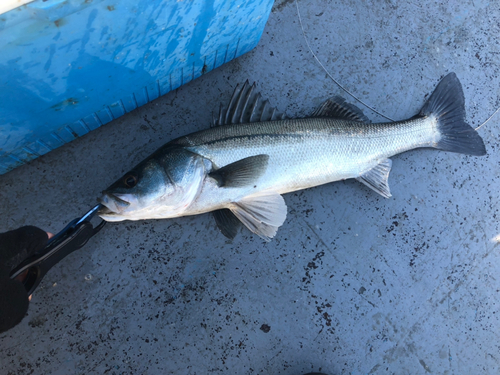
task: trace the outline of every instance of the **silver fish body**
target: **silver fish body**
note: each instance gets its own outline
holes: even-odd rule
[[[211,161],[215,167],[224,166],[255,155],[269,155],[269,160],[266,170],[254,183],[223,194],[216,183],[202,190],[191,209],[198,213],[209,211],[253,193],[268,190],[282,194],[312,187],[327,183],[361,176],[391,156],[418,147],[431,147],[439,141],[440,137],[435,119],[431,118],[410,120],[396,123],[371,124],[327,118],[308,118],[274,121],[255,124],[238,124],[214,128],[187,136],[175,141],[186,149]]]
[[[219,228],[227,237],[234,237],[238,222],[242,222],[252,231],[267,240],[273,236],[286,217],[286,206],[280,194],[286,193],[340,180],[355,178],[386,197],[391,197],[387,180],[391,167],[390,156],[420,147],[429,147],[475,155],[486,154],[482,138],[464,120],[464,100],[460,83],[453,73],[443,79],[417,116],[406,121],[370,124],[359,109],[340,100],[328,100],[308,119],[275,119],[275,113],[263,117],[272,121],[251,122],[256,107],[262,105],[248,88],[235,93],[228,109],[218,117],[221,125],[176,139],[168,143],[106,190],[100,200],[106,208],[99,213],[102,218],[109,221],[134,220],[154,218],[167,218],[198,214],[213,211]]]

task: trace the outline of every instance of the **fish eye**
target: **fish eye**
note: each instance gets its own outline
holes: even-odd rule
[[[128,174],[123,178],[123,182],[125,186],[131,188],[135,186],[137,184],[138,180],[137,176],[134,174]]]

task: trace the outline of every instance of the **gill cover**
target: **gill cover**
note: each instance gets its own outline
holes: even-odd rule
[[[98,201],[106,207],[98,213],[105,220],[111,221],[132,220],[138,220],[150,218],[164,218],[180,216],[199,194],[205,174],[205,165],[207,161],[200,156],[181,147],[167,144],[158,150],[148,158],[132,169],[103,192]]]

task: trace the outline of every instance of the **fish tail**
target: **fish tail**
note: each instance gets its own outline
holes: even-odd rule
[[[486,154],[485,144],[479,135],[470,125],[465,122],[465,103],[464,96],[461,84],[455,73],[450,73],[443,78],[421,110],[418,115],[428,117],[436,117],[438,124],[438,129],[440,133],[440,139],[434,146],[435,148],[447,151],[480,156]]]

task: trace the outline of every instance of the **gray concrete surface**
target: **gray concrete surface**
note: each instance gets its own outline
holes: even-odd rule
[[[270,244],[244,230],[230,243],[219,233],[210,215],[167,220],[110,224],[84,248],[68,257],[51,271],[33,297],[28,315],[19,326],[0,336],[0,366],[2,374],[299,374],[313,370],[336,374],[500,374],[499,177],[499,116],[480,129],[489,156],[479,158],[430,150],[418,150],[394,157],[390,181],[393,197],[387,201],[355,181],[340,182],[286,195],[288,219]],[[54,232],[95,204],[98,193],[141,159],[172,138],[208,127],[212,111],[228,100],[236,83],[255,80],[262,93],[289,116],[305,115],[331,95],[344,95],[312,58],[302,37],[294,1],[277,1],[259,46],[248,54],[70,144],[0,178],[1,231],[31,223]],[[336,1],[299,1],[305,28],[313,49],[333,75],[350,90],[395,120],[413,116],[443,75],[454,70],[463,84],[469,123],[478,126],[499,107],[500,10],[496,3],[483,0],[454,2]],[[381,119],[366,109],[365,114],[375,121]]]

